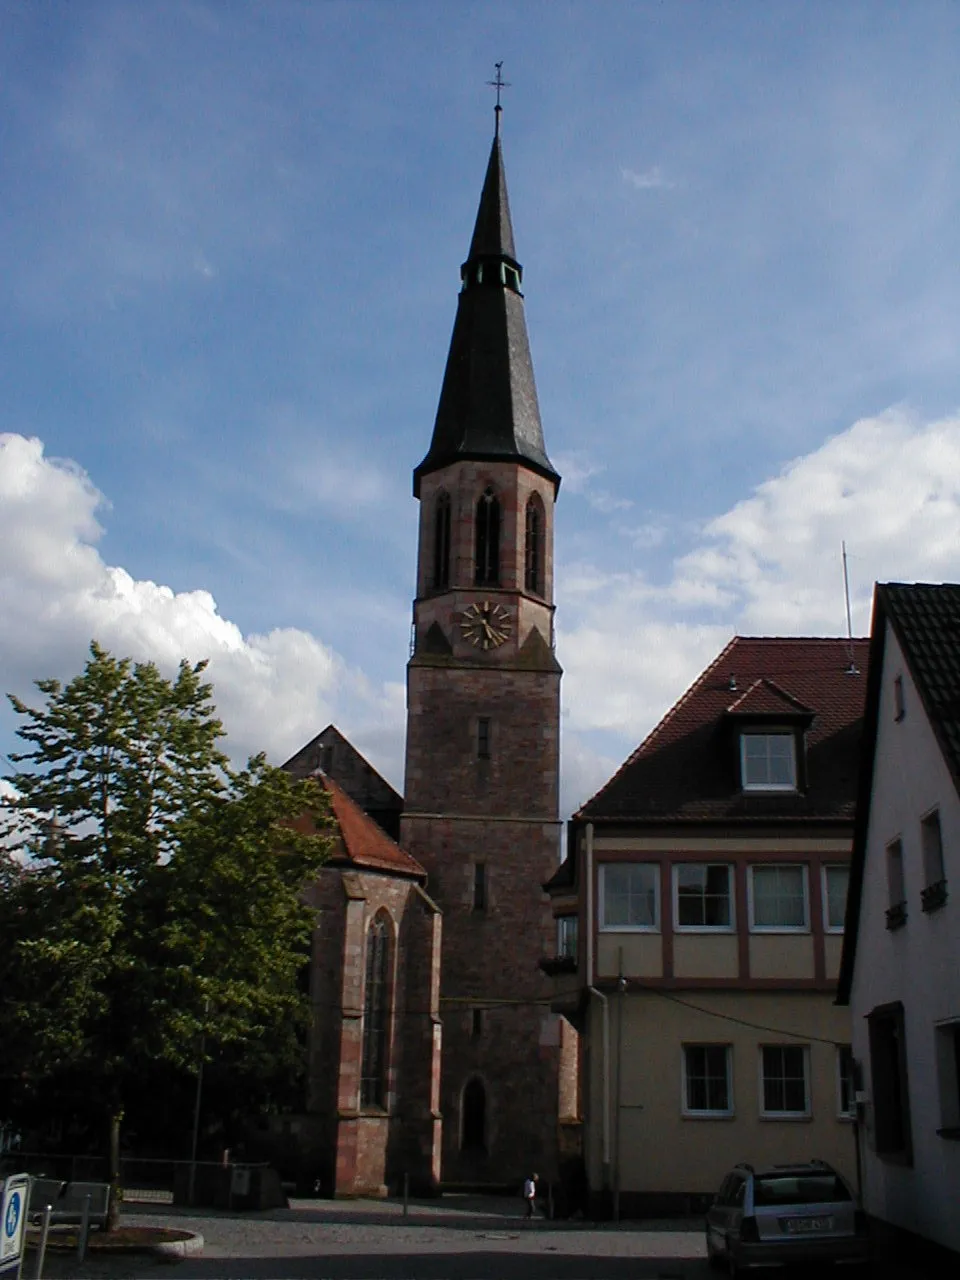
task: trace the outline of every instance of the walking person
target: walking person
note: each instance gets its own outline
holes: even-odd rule
[[[531,1176],[526,1179],[524,1184],[523,1193],[526,1208],[525,1213],[525,1219],[533,1219],[536,1215],[536,1195],[538,1175],[535,1171]]]

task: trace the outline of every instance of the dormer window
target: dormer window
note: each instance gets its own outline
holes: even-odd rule
[[[793,791],[797,790],[796,739],[793,732],[743,732],[740,737],[741,753],[741,780],[743,791]]]

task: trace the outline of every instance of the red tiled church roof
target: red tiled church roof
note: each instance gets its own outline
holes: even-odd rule
[[[864,706],[868,641],[827,638],[735,637],[691,686],[607,784],[574,815],[583,821],[851,820],[854,813],[860,731]],[[731,721],[751,718],[807,721],[805,786],[797,793],[744,793],[739,786],[735,737]]]
[[[312,775],[318,783],[330,796],[331,809],[339,830],[338,847],[331,858],[333,862],[345,861],[357,866],[426,879],[426,870],[388,836],[377,823],[364,812],[333,779],[319,771]]]

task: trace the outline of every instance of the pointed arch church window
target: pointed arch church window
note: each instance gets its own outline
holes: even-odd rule
[[[389,923],[382,913],[377,915],[371,923],[367,936],[361,1072],[361,1106],[385,1107],[386,1097],[387,1038],[389,1010]]]
[[[539,495],[534,494],[529,500],[526,507],[525,538],[525,587],[527,591],[542,595],[544,586],[543,561],[544,557],[544,533],[545,519],[543,505]]]
[[[462,1135],[461,1146],[464,1151],[486,1151],[486,1095],[484,1085],[479,1078],[471,1078],[464,1088],[462,1104]]]
[[[488,487],[478,501],[476,509],[475,536],[475,585],[499,585],[500,522],[500,504],[492,488]]]
[[[434,589],[443,590],[449,587],[450,580],[451,501],[448,492],[442,491],[437,496],[434,512],[434,530],[433,583]]]

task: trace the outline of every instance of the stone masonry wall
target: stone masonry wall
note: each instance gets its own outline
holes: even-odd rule
[[[324,867],[310,895],[320,913],[314,944],[311,991],[314,1013],[309,1052],[308,1110],[330,1121],[322,1128],[322,1150],[316,1153],[322,1190],[336,1195],[383,1194],[407,1172],[423,1187],[437,1183],[439,1160],[437,1105],[430,1082],[438,1076],[440,1043],[438,1007],[440,916],[413,881],[402,877]],[[367,932],[373,919],[382,910],[388,915],[391,932],[390,969],[392,998],[388,1046],[385,1108],[361,1107],[360,1095]]]

